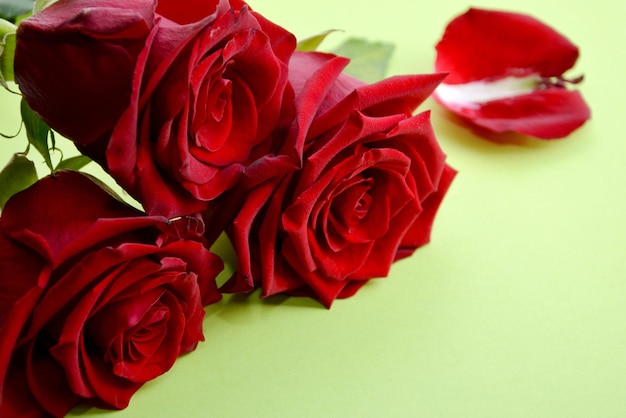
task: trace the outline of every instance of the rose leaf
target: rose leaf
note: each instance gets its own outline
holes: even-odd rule
[[[43,156],[46,163],[51,171],[53,168],[48,143],[48,136],[51,131],[47,124],[33,111],[24,99],[21,100],[21,114],[29,143],[33,145],[38,152]]]
[[[75,170],[77,171],[81,169],[86,165],[92,161],[89,157],[82,155],[71,157],[60,161],[55,168],[55,171],[66,169],[69,170]]]
[[[59,0],[35,0],[33,9],[33,13],[35,13],[39,12],[45,8]]]
[[[0,208],[3,208],[8,199],[13,195],[18,192],[25,189],[36,182],[38,178],[34,164],[23,153],[15,153],[9,162],[0,172]]]
[[[390,59],[394,49],[394,45],[389,43],[379,42],[372,42],[362,39],[350,38],[333,51],[335,54],[349,58],[351,60],[350,64],[346,67],[345,72],[363,81],[370,83],[382,80],[385,76]]]
[[[318,34],[298,41],[297,50],[302,51],[315,51],[319,46],[326,38],[330,34],[339,30],[328,30]]]
[[[34,0],[0,0],[0,18],[12,20],[19,16],[32,11]]]

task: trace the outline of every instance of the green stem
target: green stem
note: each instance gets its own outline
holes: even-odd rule
[[[15,33],[17,29],[17,26],[10,22],[4,19],[0,19],[0,39],[3,39],[5,35],[11,33]]]
[[[15,35],[17,28],[14,24],[3,19],[0,19],[0,85],[8,89],[6,82],[14,80],[13,66],[15,49]]]

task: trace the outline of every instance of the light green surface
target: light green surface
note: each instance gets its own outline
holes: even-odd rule
[[[148,417],[336,417],[617,418],[626,417],[626,123],[624,112],[626,64],[626,4],[624,0],[571,1],[541,0],[474,1],[473,6],[514,10],[533,14],[568,35],[583,52],[573,74],[585,73],[585,81],[580,87],[592,110],[592,120],[565,140],[546,143],[530,140],[514,145],[499,145],[482,140],[447,119],[444,112],[432,102],[434,125],[450,163],[460,172],[443,204],[435,224],[431,244],[394,266],[390,278],[369,283],[353,298],[336,302],[330,311],[309,300],[277,298],[259,302],[257,295],[231,298],[208,308],[204,327],[206,340],[195,352],[180,359],[169,373],[143,387],[125,411],[76,410],[71,416]],[[456,0],[437,1],[393,0],[369,3],[352,0],[321,0],[306,2],[269,0],[252,2],[254,9],[303,37],[328,29],[345,29],[345,34],[332,35],[325,47],[347,35],[397,43],[391,73],[428,72],[432,66],[435,44],[448,20],[466,10],[469,4]],[[0,93],[0,131],[15,131],[18,117],[7,93]],[[10,143],[1,141],[1,163],[9,159]]]

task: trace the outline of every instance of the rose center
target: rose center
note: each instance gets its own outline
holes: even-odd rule
[[[111,342],[111,344],[105,355],[105,361],[112,365],[114,374],[132,380],[139,375],[144,367],[147,360],[152,358],[158,350],[167,334],[167,324],[170,316],[168,307],[160,302],[157,302],[147,310],[139,322],[134,326],[126,330],[121,334],[117,335]]]
[[[230,80],[221,77],[217,77],[212,83],[206,83],[205,89],[202,93],[201,98],[195,111],[193,129],[195,131],[196,145],[201,148],[210,152],[215,152],[221,149],[228,138],[230,130],[232,83]]]
[[[333,200],[331,211],[332,218],[336,223],[346,227],[348,231],[352,231],[353,227],[366,217],[372,202],[372,198],[369,192],[373,185],[373,179],[369,178],[357,179],[356,182],[336,196]]]
[[[176,338],[170,334],[172,316],[177,314],[172,311],[172,306],[176,306],[175,298],[166,290],[156,288],[147,292],[122,299],[108,305],[89,320],[89,340],[102,350],[104,362],[109,365],[113,374],[132,381],[143,382],[157,376],[162,363],[168,363],[170,355],[164,347],[171,345],[176,345],[176,341],[167,341]]]
[[[143,358],[152,356],[166,334],[166,325],[169,318],[169,310],[162,303],[158,302],[148,310],[140,322],[134,327],[128,330],[120,337],[119,346],[122,352],[116,354],[114,349],[109,352],[112,357],[121,360],[139,361]],[[116,343],[111,346],[116,348]]]

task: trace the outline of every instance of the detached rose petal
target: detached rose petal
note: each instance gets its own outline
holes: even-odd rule
[[[573,67],[579,56],[579,48],[561,34],[533,17],[517,13],[472,8],[450,22],[437,46],[436,71],[450,74],[435,92],[433,97],[445,107],[471,123],[495,132],[513,131],[543,139],[563,138],[581,126],[590,118],[590,110],[579,92],[567,89],[567,85],[581,82],[583,77],[565,78],[564,73]]]

